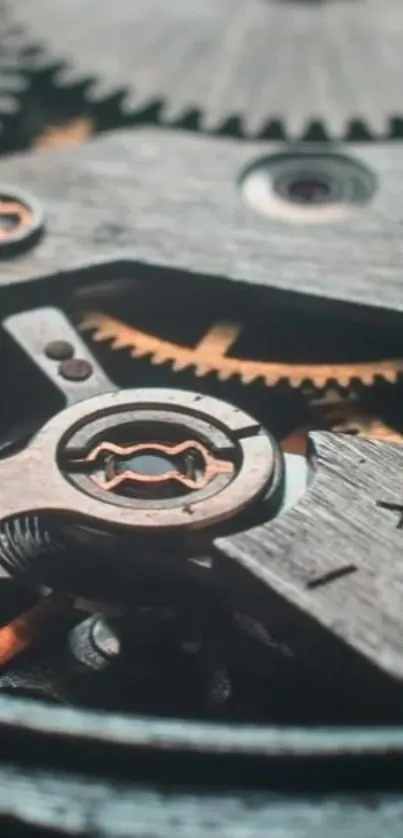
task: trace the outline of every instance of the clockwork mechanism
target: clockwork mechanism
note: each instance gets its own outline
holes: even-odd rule
[[[323,0],[88,0],[0,0],[0,154],[30,149],[0,164],[0,725],[2,741],[0,835],[51,835],[241,836],[275,835],[400,836],[403,807],[400,798],[403,755],[403,519],[402,164],[401,141],[401,1]]]
[[[299,303],[283,305],[267,294],[264,299],[251,289],[247,297],[216,282],[214,287],[205,288],[205,282],[193,283],[192,291],[163,279],[151,287],[140,281],[133,284],[130,291],[109,299],[87,301],[76,318],[77,325],[101,360],[122,385],[128,386],[134,379],[178,386],[194,386],[210,394],[224,393],[233,401],[251,409],[270,425],[288,450],[304,451],[307,430],[317,427],[399,442],[402,438],[398,404],[399,382],[403,367],[399,333],[390,328],[300,309]],[[273,404],[275,415],[267,418]],[[155,293],[161,302],[155,305]]]
[[[59,309],[44,308],[13,315],[3,323],[6,333],[60,391],[66,405],[19,445],[4,448],[0,466],[8,488],[0,526],[0,564],[4,578],[43,597],[24,613],[16,616],[0,631],[1,687],[6,690],[39,691],[52,699],[120,709],[125,691],[125,709],[190,715],[214,715],[228,705],[229,715],[242,713],[245,699],[237,686],[249,671],[255,685],[266,678],[266,657],[273,657],[273,665],[289,679],[291,651],[275,641],[261,623],[222,600],[215,579],[220,562],[212,554],[213,541],[274,518],[302,496],[310,480],[304,459],[283,453],[273,436],[250,413],[217,398],[178,389],[148,388],[120,389],[105,373]]]
[[[267,611],[264,585],[251,595],[248,558],[237,559],[236,538],[264,538],[265,528],[284,519],[309,496],[315,468],[310,431],[319,429],[400,443],[403,438],[399,404],[403,364],[399,331],[370,319],[340,316],[254,290],[229,289],[227,284],[193,277],[191,290],[179,276],[156,275],[151,283],[132,277],[78,283],[55,307],[36,308],[5,318],[2,336],[12,372],[35,392],[30,425],[24,413],[24,391],[10,392],[3,420],[0,477],[8,488],[1,509],[0,562],[5,585],[18,591],[16,604],[0,631],[0,687],[8,692],[45,695],[49,700],[110,709],[173,715],[296,722],[382,720],[384,712],[399,717],[400,700],[381,678],[382,702],[376,698],[363,712],[354,678],[357,701],[333,691],[307,665],[299,643],[305,631],[283,630],[294,622],[278,602]],[[347,561],[309,581],[309,592],[355,577],[356,565]],[[302,698],[297,708],[292,698],[296,689]]]

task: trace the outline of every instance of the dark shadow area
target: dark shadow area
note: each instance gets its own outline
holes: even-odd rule
[[[70,830],[66,831],[62,826],[58,829],[51,827],[42,826],[37,826],[27,823],[23,823],[16,817],[10,816],[0,817],[0,829],[5,831],[2,833],[9,838],[62,838],[71,834]]]

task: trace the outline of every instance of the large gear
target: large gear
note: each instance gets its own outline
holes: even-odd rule
[[[277,0],[185,0],[117,0],[113,3],[100,3],[96,0],[34,0],[10,0],[10,8],[17,22],[24,25],[27,38],[40,39],[44,48],[43,58],[64,62],[59,75],[63,82],[86,78],[93,80],[92,96],[96,98],[121,90],[127,90],[126,108],[138,110],[149,107],[152,102],[161,104],[161,117],[167,122],[180,121],[193,116],[203,129],[221,130],[229,120],[239,120],[246,134],[261,134],[270,122],[278,120],[286,125],[289,136],[300,136],[310,122],[318,119],[324,122],[333,136],[343,135],[350,120],[362,120],[376,133],[384,134],[391,118],[400,116],[402,111],[401,84],[403,65],[402,51],[403,19],[400,0],[386,0],[381,9],[378,0],[359,2],[300,3]]]
[[[181,371],[191,367],[196,376],[202,376],[212,372],[216,373],[221,381],[237,376],[245,385],[261,379],[268,387],[285,380],[294,388],[309,382],[317,388],[322,388],[332,380],[342,387],[348,387],[351,382],[355,380],[368,385],[381,378],[392,383],[396,381],[403,370],[403,359],[396,358],[361,362],[325,364],[315,363],[305,364],[276,362],[268,360],[252,360],[229,356],[226,353],[237,338],[239,331],[238,324],[222,323],[215,324],[195,347],[188,347],[168,341],[142,331],[108,315],[95,313],[82,318],[81,329],[91,331],[93,341],[98,342],[109,341],[113,350],[128,349],[134,358],[149,357],[153,364],[172,363],[174,371]]]
[[[299,388],[310,414],[308,422],[296,428],[281,439],[283,449],[289,453],[306,454],[309,432],[319,427],[338,433],[344,433],[402,444],[403,434],[389,423],[373,409],[363,404],[354,382],[370,386],[380,379],[394,384],[403,370],[403,361],[397,359],[331,364],[315,364],[281,363],[268,360],[251,360],[227,355],[241,330],[240,324],[231,323],[215,323],[194,347],[188,347],[159,338],[104,314],[92,314],[82,318],[81,327],[84,331],[91,330],[91,340],[98,342],[108,342],[113,350],[128,350],[133,358],[145,357],[153,364],[171,363],[174,373],[190,369],[197,378],[214,372],[222,382],[235,377],[244,385],[259,381],[263,385],[272,386],[284,381],[293,388]]]
[[[34,47],[27,45],[20,27],[14,21],[5,0],[0,0],[0,134],[4,118],[18,111],[19,105],[19,96],[27,86],[27,78],[24,72],[31,64],[35,51]]]

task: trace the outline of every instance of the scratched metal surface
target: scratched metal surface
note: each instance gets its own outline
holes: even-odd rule
[[[400,835],[402,812],[401,796],[402,754],[401,731],[342,730],[335,732],[231,727],[177,723],[113,717],[0,698],[0,726],[4,752],[10,756],[1,763],[0,824],[9,838],[59,836],[104,836],[110,838],[146,834],[153,838],[165,835],[201,836],[208,834],[223,838],[270,834],[295,838],[323,835],[323,829],[334,838],[352,836],[396,838]],[[11,754],[17,745],[19,755],[18,766]]]
[[[110,782],[78,774],[51,773],[41,770],[26,772],[6,766],[0,769],[1,784],[0,799],[0,824],[9,838],[46,838],[60,836],[96,836],[102,838],[170,838],[203,838],[207,835],[217,838],[265,837],[322,838],[324,833],[330,838],[400,838],[403,808],[400,795],[375,793],[358,795],[338,794],[328,797],[305,799],[299,795],[244,791],[243,795],[228,791],[219,796],[211,790],[200,795],[195,788],[169,790],[140,787],[128,781],[116,785],[112,795]]]
[[[399,145],[352,149],[352,153],[376,173],[380,186],[370,205],[345,221],[293,227],[261,217],[242,203],[236,179],[257,152],[257,146],[202,139],[179,134],[166,136],[156,132],[119,132],[78,149],[54,151],[36,156],[24,155],[0,164],[0,172],[10,185],[27,188],[43,205],[46,219],[43,238],[27,255],[1,263],[1,287],[6,306],[21,306],[20,288],[28,289],[32,300],[39,291],[32,278],[51,277],[50,290],[78,280],[72,269],[101,266],[111,276],[116,264],[148,267],[185,270],[190,283],[194,274],[223,276],[234,281],[247,280],[272,290],[310,294],[306,302],[330,300],[379,307],[397,313],[403,306],[400,184],[403,177],[403,155]],[[317,476],[308,499],[267,528],[241,537],[227,550],[297,609],[313,617],[323,629],[323,659],[334,681],[348,657],[341,653],[334,662],[326,653],[328,637],[336,638],[391,677],[399,680],[403,674],[399,644],[403,589],[396,554],[401,548],[401,533],[392,517],[377,502],[399,503],[402,449],[378,443],[322,436],[315,439]],[[310,583],[314,577],[332,574],[344,565],[358,567],[348,578],[311,590]],[[348,692],[354,693],[352,676]]]
[[[403,767],[402,729],[289,730],[182,724],[101,715],[1,698],[0,830],[12,838],[59,836],[190,836],[248,836],[357,838],[400,838],[403,815],[400,793]],[[97,265],[96,272],[111,276],[117,263],[130,271],[162,269],[181,269],[191,283],[194,272],[296,294],[310,304],[326,305],[326,301],[368,306],[402,316],[401,245],[403,154],[399,146],[355,147],[341,149],[367,164],[379,181],[373,201],[354,217],[328,225],[299,228],[259,216],[241,202],[236,182],[248,163],[280,146],[204,141],[184,135],[124,132],[75,150],[12,158],[0,164],[0,181],[30,190],[45,206],[46,231],[38,247],[18,259],[0,263],[1,306],[8,313],[75,281],[72,270]],[[235,14],[228,4],[204,5],[198,39],[204,64],[202,78],[178,73],[178,63],[196,36],[182,25],[183,49],[169,62],[178,20],[164,5],[162,34],[147,23],[159,4],[136,4],[144,59],[133,64],[133,30],[126,25],[123,45],[116,3],[93,21],[88,39],[88,4],[15,1],[13,14],[23,20],[27,39],[43,39],[45,64],[51,58],[66,60],[65,80],[101,72],[91,94],[95,99],[131,82],[135,68],[138,80],[127,100],[127,109],[142,108],[153,96],[162,97],[164,119],[173,121],[195,107],[201,115],[201,126],[215,128],[236,115],[249,133],[259,132],[268,119],[280,118],[293,134],[300,132],[308,119],[319,116],[337,136],[350,119],[363,118],[374,132],[383,132],[389,117],[401,114],[401,5],[389,0],[388,15],[375,2],[328,3],[296,6],[290,3],[238,3]],[[345,704],[353,706],[366,687],[368,715],[380,701],[391,725],[401,716],[403,658],[400,647],[403,592],[399,561],[402,543],[401,448],[316,434],[312,441],[317,477],[302,504],[272,526],[261,527],[215,546],[222,560],[216,577],[231,600],[239,583],[261,617],[270,612],[270,625],[300,656],[305,666]],[[282,74],[254,95],[256,68],[270,75],[282,65]],[[206,33],[219,14],[221,30],[206,49]],[[244,47],[246,36],[256,57],[252,68]],[[121,14],[132,17],[134,5],[125,1]],[[301,34],[301,50],[294,50],[295,26]],[[209,72],[216,74],[217,85],[205,84]],[[115,36],[124,60],[116,62]],[[151,41],[159,60],[150,64]]]
[[[0,138],[6,118],[17,111],[19,106],[19,96],[26,88],[28,83],[24,72],[32,65],[32,55],[29,50],[29,46],[21,29],[16,23],[5,0],[1,0],[0,5]]]
[[[341,136],[350,120],[362,119],[374,134],[385,133],[389,119],[402,113],[401,77],[403,66],[401,43],[403,25],[399,0],[385,0],[381,8],[376,0],[340,0],[336,2],[283,2],[276,0],[173,0],[168,4],[162,0],[117,0],[112,4],[94,0],[61,0],[56,4],[47,0],[12,0],[9,8],[17,23],[23,25],[27,39],[42,44],[44,51],[42,61],[63,63],[59,78],[64,82],[92,79],[89,97],[100,98],[120,90],[127,90],[126,111],[141,110],[157,99],[162,103],[161,119],[171,122],[198,111],[202,129],[221,128],[229,118],[238,118],[246,134],[257,134],[272,120],[281,120],[290,135],[299,135],[311,119],[322,119],[332,136]]]
[[[44,236],[37,246],[19,259],[0,262],[0,285],[4,291],[38,277],[54,277],[53,283],[63,283],[68,270],[114,263],[150,266],[181,270],[202,275],[216,276],[288,292],[308,295],[322,306],[328,300],[402,311],[403,301],[401,277],[403,254],[401,231],[403,212],[400,196],[403,185],[403,153],[399,143],[344,147],[340,150],[370,169],[378,184],[370,203],[345,218],[324,223],[294,224],[260,215],[240,198],[239,179],[251,163],[284,149],[279,145],[201,138],[184,133],[164,133],[157,130],[127,130],[100,137],[79,148],[53,150],[36,155],[18,155],[0,162],[0,181],[26,190],[42,203],[46,219]]]

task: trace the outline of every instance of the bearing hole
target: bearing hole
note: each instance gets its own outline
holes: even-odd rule
[[[3,230],[8,231],[12,230],[19,225],[20,221],[20,217],[16,214],[0,214],[0,226]]]
[[[323,180],[307,177],[299,177],[289,183],[286,189],[289,199],[298,204],[308,204],[312,205],[323,204],[329,200],[332,191],[329,183]]]

